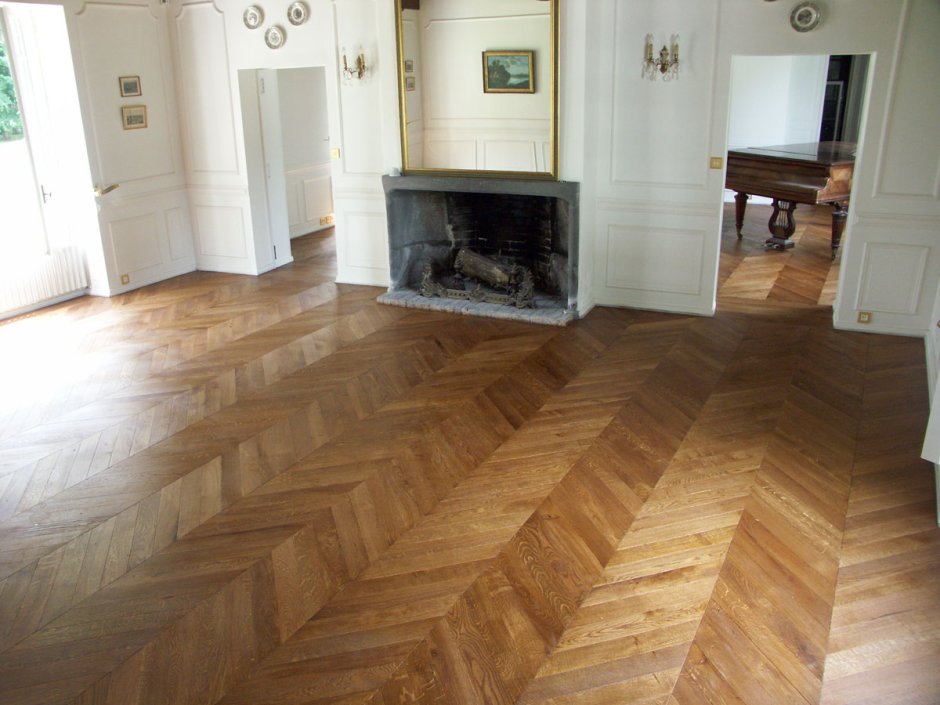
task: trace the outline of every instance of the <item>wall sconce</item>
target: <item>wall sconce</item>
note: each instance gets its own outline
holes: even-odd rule
[[[657,74],[661,75],[664,81],[678,78],[679,66],[679,56],[678,35],[673,35],[670,40],[670,49],[665,44],[659,52],[658,58],[653,55],[653,34],[646,34],[646,40],[642,76],[647,77],[651,80],[656,80]]]
[[[360,48],[357,47],[356,53],[353,57],[349,55],[345,48],[342,49],[342,75],[346,82],[351,82],[354,80],[361,80],[365,78],[369,72],[370,68],[367,64],[365,52]]]

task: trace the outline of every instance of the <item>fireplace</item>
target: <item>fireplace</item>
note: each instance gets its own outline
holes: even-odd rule
[[[386,196],[390,254],[390,289],[379,298],[380,302],[430,310],[444,310],[473,315],[515,319],[562,326],[577,316],[578,184],[537,180],[420,176],[387,176],[382,178]],[[494,271],[530,280],[535,292],[529,304],[511,288],[501,291],[493,288],[502,276],[467,279],[459,264],[469,259],[484,262]]]

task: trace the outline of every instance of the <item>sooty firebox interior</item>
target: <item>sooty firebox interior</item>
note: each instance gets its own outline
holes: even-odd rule
[[[379,301],[425,309],[454,310],[465,313],[562,325],[576,316],[578,184],[526,180],[409,176],[405,177],[384,177],[390,246],[390,290]],[[522,289],[534,289],[533,296],[524,297]]]

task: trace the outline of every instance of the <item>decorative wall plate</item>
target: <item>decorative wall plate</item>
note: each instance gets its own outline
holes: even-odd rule
[[[289,22],[293,25],[300,25],[307,21],[309,14],[308,8],[306,4],[300,0],[297,0],[289,5],[287,12]]]
[[[277,25],[273,25],[266,30],[264,36],[266,45],[272,49],[277,49],[281,47],[286,40],[286,34],[284,29]]]
[[[798,32],[807,32],[816,28],[820,21],[821,17],[819,8],[815,2],[801,2],[793,8],[790,17],[791,26]]]
[[[264,11],[260,6],[252,5],[245,10],[243,14],[243,21],[246,27],[250,29],[256,29],[263,23],[264,17]]]

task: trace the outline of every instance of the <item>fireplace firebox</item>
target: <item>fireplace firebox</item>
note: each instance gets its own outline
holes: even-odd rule
[[[577,317],[578,184],[537,180],[420,176],[387,176],[382,178],[386,196],[390,254],[390,289],[378,299],[384,303],[427,309],[562,325]],[[528,297],[520,289],[532,289]]]

